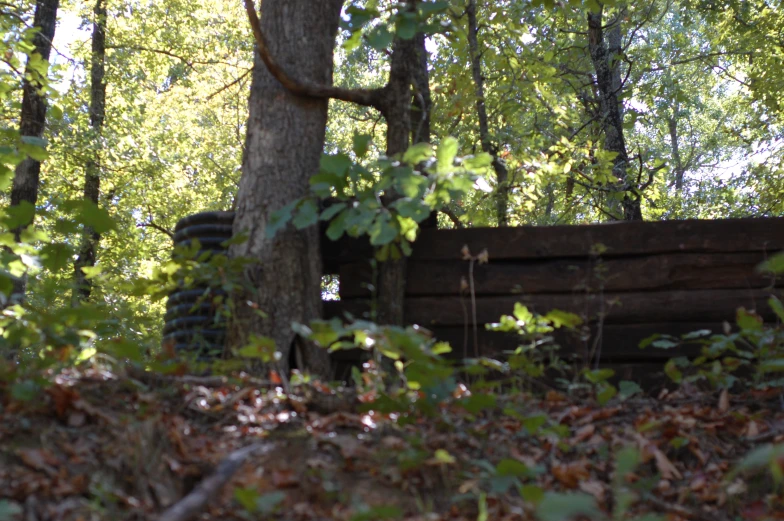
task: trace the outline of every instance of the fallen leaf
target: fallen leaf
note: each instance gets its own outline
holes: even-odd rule
[[[721,393],[719,400],[718,408],[720,412],[725,413],[729,411],[730,405],[728,389],[724,388]]]

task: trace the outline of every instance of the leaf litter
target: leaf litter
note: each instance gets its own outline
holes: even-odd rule
[[[290,392],[245,378],[196,378],[140,379],[93,368],[80,371],[71,369],[51,377],[51,384],[35,403],[18,401],[0,386],[0,519],[47,520],[229,519],[332,520],[392,519],[419,520],[648,519],[685,520],[784,519],[781,489],[784,453],[771,443],[784,441],[784,415],[778,392],[741,395],[674,391],[599,405],[593,400],[551,392],[542,397],[512,392],[497,396],[494,406],[470,413],[457,399],[438,404],[437,414],[377,412],[371,399],[317,384],[296,387]]]

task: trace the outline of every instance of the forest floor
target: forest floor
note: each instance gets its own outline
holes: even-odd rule
[[[289,394],[244,380],[177,377],[131,378],[96,367],[82,371],[70,370],[54,376],[41,398],[34,402],[16,401],[0,387],[0,521],[186,519],[377,520],[464,520],[653,519],[641,515],[656,513],[663,519],[712,521],[784,519],[781,490],[770,476],[784,466],[784,460],[763,449],[743,464],[747,467],[762,466],[762,473],[731,475],[732,470],[753,448],[784,439],[784,413],[778,392],[740,396],[727,393],[672,392],[599,406],[591,399],[570,398],[552,390],[541,397],[500,395],[491,399],[462,397],[462,404],[443,405],[434,417],[359,412],[372,395],[346,402],[318,384],[297,388]]]

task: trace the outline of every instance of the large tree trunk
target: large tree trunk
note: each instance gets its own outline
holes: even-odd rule
[[[609,28],[608,35],[609,47],[605,39],[602,9],[597,13],[588,13],[589,41],[589,50],[596,74],[596,80],[600,95],[600,105],[602,113],[602,126],[605,136],[604,149],[616,153],[613,165],[613,172],[626,193],[622,202],[623,220],[642,220],[641,207],[641,198],[628,176],[629,160],[623,130],[623,108],[620,94],[622,87],[620,72],[621,43],[620,18]]]
[[[250,109],[245,150],[234,225],[235,236],[245,231],[249,237],[246,243],[231,246],[231,255],[251,257],[255,262],[246,272],[248,284],[253,288],[247,295],[235,298],[236,308],[230,331],[229,344],[236,347],[248,342],[250,334],[263,335],[273,339],[282,356],[278,366],[283,373],[287,372],[289,356],[295,337],[291,327],[292,322],[306,323],[321,316],[322,306],[320,290],[321,264],[318,227],[298,231],[289,226],[270,240],[266,235],[266,224],[271,213],[288,203],[309,193],[309,178],[317,172],[324,144],[328,100],[295,96],[283,87],[269,72],[260,58],[256,55],[249,105]],[[295,77],[326,85],[332,84],[332,53],[342,5],[342,0],[265,0],[261,26],[272,53],[281,65]],[[323,376],[329,375],[329,356],[324,350],[308,344],[302,347],[303,363],[308,370]]]
[[[24,137],[42,138],[44,133],[47,104],[39,82],[35,80],[37,74],[28,68],[25,72],[25,79],[23,85],[23,96],[20,123],[20,135]],[[37,0],[34,18],[34,26],[40,29],[34,37],[34,52],[40,55],[43,59],[48,61],[50,54],[55,31],[57,12],[59,5],[59,0]],[[31,158],[27,158],[16,167],[11,194],[11,205],[16,206],[25,201],[35,206],[37,202],[41,163]],[[23,298],[27,279],[22,278],[15,284],[14,291],[18,298]],[[22,229],[15,230],[15,237],[18,242]]]
[[[106,85],[104,81],[105,74],[106,30],[107,15],[104,0],[97,0],[94,9],[94,18],[92,40],[90,106],[89,113],[91,129],[95,146],[91,150],[92,156],[88,160],[85,166],[85,177],[83,195],[84,199],[98,205],[100,195],[100,160],[101,150],[100,139],[105,118]],[[96,251],[100,237],[98,233],[87,225],[84,230],[81,247],[77,258],[74,263],[75,279],[74,301],[85,300],[89,298],[92,288],[92,283],[85,275],[81,268],[94,266],[96,261]]]
[[[483,151],[492,155],[492,165],[497,179],[496,212],[499,226],[506,226],[508,222],[507,214],[509,197],[507,185],[508,173],[506,166],[499,158],[497,146],[490,140],[489,125],[485,101],[484,84],[484,79],[481,68],[481,55],[478,42],[478,27],[475,0],[469,0],[466,10],[468,21],[468,38],[471,68],[475,86],[477,116],[479,121],[480,140]]]

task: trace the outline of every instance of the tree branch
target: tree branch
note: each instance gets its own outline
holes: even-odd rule
[[[261,30],[260,21],[254,5],[253,0],[243,0],[257,46],[258,53],[270,73],[290,92],[299,96],[315,98],[331,98],[372,107],[381,110],[382,101],[384,88],[376,89],[350,89],[332,86],[314,84],[293,79],[271,55],[267,42]]]
[[[192,519],[201,514],[211,498],[218,494],[225,485],[250,457],[269,452],[275,447],[270,443],[258,443],[236,450],[220,463],[216,471],[204,480],[189,494],[166,510],[158,519],[158,521],[186,521]]]

